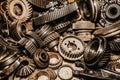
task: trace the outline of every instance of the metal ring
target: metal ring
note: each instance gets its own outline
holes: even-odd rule
[[[50,58],[49,63],[49,67],[55,69],[56,69],[60,66],[62,65],[63,61],[62,57],[57,53],[52,52],[48,52]]]
[[[43,71],[39,71],[36,76],[37,77],[36,80],[51,80],[50,74],[46,71],[45,70]]]
[[[58,76],[59,76],[61,80],[71,80],[73,77],[73,68],[67,65],[64,65],[60,67],[58,71]],[[66,75],[67,75],[67,76],[66,77]]]

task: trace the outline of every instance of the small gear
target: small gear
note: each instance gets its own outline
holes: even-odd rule
[[[54,27],[53,27],[55,31],[58,31],[56,32],[61,33],[67,30],[69,27],[68,26],[72,23],[69,21],[65,21],[67,22],[63,22],[59,24]]]
[[[21,77],[25,77],[33,73],[36,67],[34,64],[33,60],[26,57],[21,57],[21,64],[17,72],[16,71],[16,75]]]
[[[82,53],[84,50],[84,42],[83,44],[82,40],[75,36],[68,36],[64,37],[64,38],[60,40],[60,42],[58,46],[58,50],[60,54],[64,59],[72,61],[78,60],[82,57]]]
[[[48,44],[59,37],[59,34],[56,32],[50,35],[44,39],[43,44],[46,45]]]
[[[9,16],[14,20],[12,21],[16,21],[16,20],[20,22],[25,22],[26,21],[31,17],[32,13],[32,8],[30,4],[29,4],[27,0],[7,0],[7,9]]]
[[[38,67],[43,68],[44,68],[48,67],[49,63],[49,55],[48,54],[45,50],[40,49],[36,50],[36,52],[34,54],[34,61]]]

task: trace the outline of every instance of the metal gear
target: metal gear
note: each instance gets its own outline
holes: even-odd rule
[[[98,69],[106,66],[107,65],[110,58],[110,55],[108,51],[107,53],[107,43],[105,38],[101,36],[99,37],[97,37],[93,39],[93,40],[89,42],[85,49],[84,54],[84,59],[86,66],[87,66],[92,69]]]
[[[84,42],[83,44],[82,40],[75,36],[67,36],[62,39],[60,41],[58,46],[58,50],[60,54],[64,59],[72,61],[78,60],[82,57],[82,53],[84,50]]]
[[[119,15],[120,11],[120,3],[116,0],[111,0],[113,1],[109,0],[107,2],[106,0],[103,4],[102,6],[101,4],[101,13],[100,14],[101,18],[99,22],[101,25],[101,26],[105,26],[104,27],[112,24],[113,23],[118,22],[116,21],[120,20],[120,13]]]
[[[34,61],[38,67],[43,68],[44,68],[48,67],[49,63],[49,55],[48,54],[45,50],[40,49],[36,50],[36,52],[34,54]]]
[[[29,4],[27,0],[7,0],[7,9],[9,16],[14,20],[12,21],[16,21],[16,20],[20,22],[25,22],[26,21],[31,17],[32,13],[32,8],[30,4]]]
[[[34,64],[33,60],[26,57],[21,57],[21,64],[17,72],[16,73],[17,76],[24,77],[28,76],[33,73],[36,67]]]

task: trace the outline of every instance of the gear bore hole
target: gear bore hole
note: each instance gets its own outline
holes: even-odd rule
[[[76,50],[77,48],[76,44],[73,43],[69,41],[68,46],[67,44],[68,49],[72,51],[72,50]]]
[[[21,5],[19,4],[15,4],[14,7],[14,12],[17,16],[21,16],[23,11],[23,9]]]
[[[43,54],[42,52],[41,56],[44,60],[45,59],[47,58],[44,52]]]
[[[30,64],[29,63],[27,60],[25,60],[20,63],[25,66]]]
[[[109,9],[109,13],[112,15],[116,15],[118,12],[117,8],[116,7],[112,7]]]

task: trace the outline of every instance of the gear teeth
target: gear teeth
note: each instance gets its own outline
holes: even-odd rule
[[[20,69],[18,69],[18,72],[17,70],[16,75],[20,77],[24,77],[28,76],[33,73],[36,67],[34,64],[33,60],[30,59],[25,57],[22,57],[22,59]],[[27,61],[29,63],[26,65],[22,64],[23,61]],[[25,64],[26,64],[26,63],[25,62]]]
[[[117,38],[113,40],[109,42],[109,43],[111,50],[117,52],[118,51],[119,53],[120,49],[120,38]]]
[[[81,40],[79,40],[77,37],[69,36],[63,38],[63,40],[61,40],[58,47],[59,48],[59,52],[62,57],[67,60],[69,60],[69,61],[75,61],[75,60],[79,60],[81,58],[82,54],[83,51],[82,48],[85,45],[83,43],[81,43]],[[73,40],[75,40],[76,42],[73,43],[77,46],[77,48],[74,51],[72,51],[68,49],[67,45],[69,44],[68,42],[69,42],[69,40],[71,40],[70,42],[73,42]],[[78,50],[78,47],[81,47],[81,50]],[[76,44],[81,44],[81,46],[78,45]],[[70,39],[68,40],[68,39]],[[72,39],[74,39],[72,40]],[[65,41],[67,41],[65,42]],[[68,44],[67,43],[68,43]]]
[[[53,33],[47,37],[45,38],[43,43],[45,44],[43,45],[46,45],[52,41],[58,38],[59,36],[60,35],[56,32],[54,33]]]
[[[20,22],[20,23],[25,22],[31,17],[32,13],[32,7],[28,1],[26,0],[7,0],[7,6],[6,7],[8,8],[6,8],[9,16],[14,20],[12,21],[16,21],[16,20]],[[22,15],[18,17],[18,16],[13,13],[14,11],[13,12],[14,6],[17,2],[20,6],[21,4],[21,6],[24,10],[22,13],[23,13],[25,14],[20,14]],[[24,12],[25,10],[26,12]],[[23,17],[23,15],[24,15],[24,16]]]
[[[111,55],[109,64],[118,63],[120,63],[120,55],[112,54]]]

